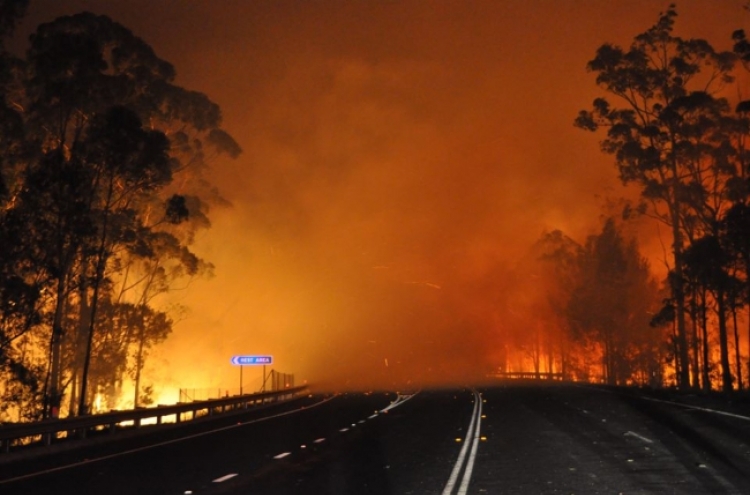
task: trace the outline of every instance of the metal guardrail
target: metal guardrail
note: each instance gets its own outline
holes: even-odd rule
[[[121,429],[140,428],[144,420],[155,418],[157,424],[162,424],[165,418],[173,417],[176,423],[193,420],[198,417],[209,416],[216,414],[287,399],[306,389],[307,385],[282,390],[184,403],[123,411],[114,411],[107,413],[60,419],[50,419],[37,422],[0,425],[0,452],[8,453],[12,445],[41,440],[41,444],[48,446],[64,432],[67,439],[73,436],[81,439],[85,438],[90,430],[108,430],[111,434]]]

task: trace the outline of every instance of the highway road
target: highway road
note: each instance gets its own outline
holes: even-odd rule
[[[505,384],[476,388],[431,390],[389,393],[314,395],[277,407],[153,434],[125,439],[32,460],[0,464],[0,494],[156,494],[160,495],[239,494],[592,494],[645,493],[684,494],[750,494],[750,420],[741,406],[687,396],[674,403],[671,398],[584,385],[539,383]]]

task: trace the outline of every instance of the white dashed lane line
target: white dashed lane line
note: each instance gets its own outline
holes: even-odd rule
[[[340,433],[344,433],[355,427],[359,424],[364,424],[369,419],[373,419],[379,416],[380,413],[385,412],[401,405],[405,402],[413,397],[413,395],[398,395],[397,399],[388,406],[380,411],[378,411],[364,419],[360,420],[356,423],[352,423],[350,427],[344,427],[338,430]],[[238,476],[238,473],[231,473],[213,480],[214,483],[221,483],[237,476]],[[284,452],[273,456],[273,459],[280,460],[292,455],[292,452]],[[312,444],[320,444],[326,441],[326,437],[321,437],[313,440]],[[302,450],[306,449],[306,444],[299,446]],[[189,491],[184,492],[187,494],[193,492]]]
[[[628,431],[623,435],[626,436],[630,436],[638,439],[644,442],[650,444],[654,441],[650,439],[632,431]]]
[[[237,473],[231,473],[224,476],[217,478],[213,480],[213,483],[221,483],[237,476],[239,474]]]

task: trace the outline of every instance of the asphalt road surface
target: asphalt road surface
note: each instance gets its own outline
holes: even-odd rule
[[[692,405],[673,403],[671,399],[589,386],[530,383],[455,390],[424,390],[402,394],[384,393],[312,396],[278,407],[193,426],[189,426],[24,461],[0,463],[0,494],[156,494],[160,495],[241,494],[575,494],[661,493],[676,494],[750,494],[750,418],[732,405],[695,400]]]

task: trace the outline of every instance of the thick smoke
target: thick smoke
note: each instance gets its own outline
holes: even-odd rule
[[[160,56],[175,64],[180,85],[204,92],[221,105],[227,127],[246,152],[236,161],[214,162],[215,183],[233,203],[232,208],[212,210],[213,228],[199,236],[196,249],[217,267],[212,280],[197,280],[171,296],[192,309],[151,362],[151,377],[168,387],[236,386],[237,370],[228,363],[233,354],[273,354],[277,369],[329,388],[387,388],[470,381],[496,367],[501,327],[536,315],[503,315],[504,297],[515,290],[507,275],[543,231],[559,229],[578,239],[598,229],[605,200],[623,195],[610,158],[599,153],[596,137],[572,128],[572,118],[598,94],[585,64],[605,40],[624,44],[654,21],[666,4],[660,1],[352,2],[50,1],[34,1],[24,29],[60,14],[88,10],[109,15],[149,42]],[[681,10],[680,30],[715,40],[727,40],[731,31],[747,23],[741,1],[716,3],[707,0],[687,3]]]

